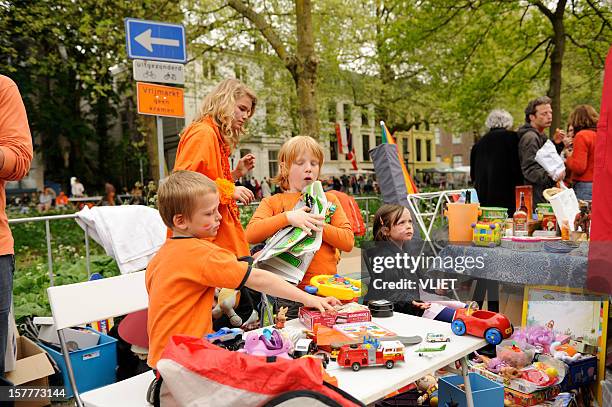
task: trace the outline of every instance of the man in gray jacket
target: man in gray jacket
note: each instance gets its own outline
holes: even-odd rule
[[[518,131],[519,142],[518,143],[518,151],[521,168],[526,184],[533,186],[533,208],[539,203],[547,202],[543,196],[543,191],[548,188],[553,187],[557,181],[565,177],[564,171],[557,180],[552,179],[541,165],[537,163],[535,158],[537,152],[545,143],[548,139],[544,132],[552,124],[552,116],[551,99],[545,95],[529,102],[525,110],[525,118],[526,122]]]

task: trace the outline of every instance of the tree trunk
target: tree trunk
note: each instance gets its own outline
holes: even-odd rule
[[[312,25],[311,6],[311,0],[296,0],[296,7],[297,51],[297,64],[295,73],[293,76],[296,86],[298,102],[298,110],[300,122],[301,135],[306,135],[318,139],[319,137],[319,121],[316,94],[316,86],[318,59],[315,54],[314,47],[314,38]]]
[[[562,74],[562,68],[565,46],[565,34],[564,19],[565,1],[560,1],[557,10],[553,15],[552,21],[553,31],[553,46],[551,54],[551,68],[548,95],[552,100],[552,106],[553,118],[551,126],[549,130],[551,137],[554,133],[556,128],[561,128],[561,96]]]

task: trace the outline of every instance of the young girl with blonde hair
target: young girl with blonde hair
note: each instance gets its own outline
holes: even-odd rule
[[[176,156],[174,170],[188,170],[198,172],[216,181],[220,196],[219,211],[221,215],[221,223],[217,235],[213,240],[217,245],[231,251],[238,257],[249,255],[249,248],[240,220],[239,212],[236,201],[249,204],[254,198],[252,192],[243,186],[236,186],[234,182],[254,167],[254,157],[251,153],[241,158],[234,170],[230,168],[229,157],[239,142],[246,123],[253,115],[257,102],[257,98],[251,89],[236,79],[226,79],[217,85],[204,99],[198,114],[194,120],[181,134]]]
[[[335,210],[330,219],[330,223],[325,223],[324,216],[309,214],[309,208],[294,209],[305,187],[317,180],[324,160],[322,147],[313,138],[306,136],[296,136],[284,143],[279,152],[279,174],[271,181],[280,187],[284,192],[263,199],[251,219],[246,229],[246,235],[249,243],[254,244],[264,241],[286,226],[298,227],[307,232],[322,232],[322,245],[313,258],[311,263],[298,287],[304,288],[314,275],[335,275],[338,260],[336,249],[347,252],[352,250],[354,242],[354,235],[349,221],[336,196],[330,193],[326,193],[327,200],[335,205]],[[289,306],[287,315],[290,319],[297,316],[298,303],[279,301],[279,305]]]

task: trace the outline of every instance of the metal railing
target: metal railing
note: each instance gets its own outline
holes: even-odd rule
[[[52,239],[50,227],[50,222],[58,220],[75,219],[77,218],[77,213],[70,214],[33,217],[8,219],[9,225],[19,224],[31,222],[45,222],[45,233],[47,253],[47,262],[50,284],[50,286],[54,286],[53,259],[51,243]],[[376,196],[366,196],[364,197],[354,197],[356,201],[365,201],[365,207],[366,215],[364,220],[366,232],[369,228],[370,207],[369,202],[372,200],[380,201],[380,198]],[[88,278],[91,276],[90,251],[88,226],[84,231],[84,235],[86,259],[86,267]],[[246,205],[239,204],[242,206],[257,207],[261,201],[257,201]]]

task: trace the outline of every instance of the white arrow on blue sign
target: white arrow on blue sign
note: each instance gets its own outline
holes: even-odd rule
[[[183,25],[126,18],[125,22],[127,53],[129,58],[134,59],[142,59],[186,63],[186,54],[185,31]]]

